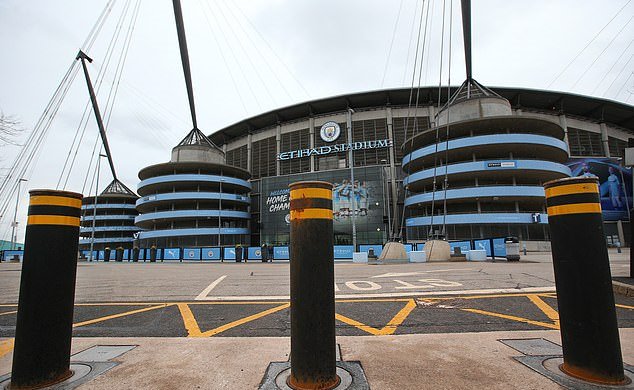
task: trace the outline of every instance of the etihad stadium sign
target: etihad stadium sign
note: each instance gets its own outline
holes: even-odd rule
[[[279,160],[287,160],[312,156],[313,155],[325,155],[349,151],[363,150],[370,149],[388,148],[393,146],[393,141],[390,139],[385,139],[381,140],[363,141],[322,146],[314,148],[302,149],[286,152],[279,153],[276,158]]]

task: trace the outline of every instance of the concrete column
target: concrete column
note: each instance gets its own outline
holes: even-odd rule
[[[279,155],[281,152],[281,125],[278,124],[276,128],[276,155]],[[276,159],[276,174],[278,177],[281,173],[281,163],[279,159]]]
[[[435,120],[436,110],[434,106],[433,105],[429,105],[428,107],[427,105],[428,110],[428,114],[430,123],[430,127],[434,127],[435,125]]]
[[[623,226],[622,220],[618,220],[617,223],[617,231],[618,237],[620,244],[621,247],[625,246],[625,240]]]
[[[601,124],[600,122],[601,138],[603,147],[604,155],[607,157],[611,157],[610,153],[608,139],[609,141],[607,127],[605,123],[603,121]]]
[[[308,123],[310,143],[310,149],[312,149],[315,147],[315,143],[314,139],[315,137],[314,122],[314,118],[309,116]],[[315,170],[315,155],[312,155],[308,158],[310,158],[310,172],[314,172]]]
[[[249,133],[247,137],[247,169],[250,173],[251,172],[252,166],[252,134]]]
[[[398,194],[396,182],[396,164],[395,157],[394,148],[402,146],[394,144],[393,127],[393,123],[392,108],[388,106],[386,109],[386,117],[388,137],[390,139],[393,141],[393,146],[389,150],[390,178],[392,188],[392,192],[391,196],[392,200],[392,216],[393,220],[392,224],[394,231],[400,230],[398,214],[398,206],[397,202],[398,198]]]
[[[568,148],[568,154],[570,157],[570,148],[568,134],[567,122],[565,114],[560,114],[559,117],[560,126],[563,128],[564,132],[564,141],[566,144]]]

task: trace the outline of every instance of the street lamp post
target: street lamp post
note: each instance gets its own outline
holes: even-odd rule
[[[357,251],[356,220],[356,205],[354,193],[354,166],[352,144],[352,129],[351,118],[354,111],[352,108],[348,108],[347,113],[347,135],[349,147],[349,162],[350,166],[351,186],[351,191],[350,191],[352,210],[351,214],[352,222],[352,235],[353,251]]]
[[[96,181],[95,190],[94,204],[93,213],[92,226],[90,246],[90,256],[89,261],[92,262],[93,260],[94,241],[95,237],[96,221],[97,205],[98,197],[100,166],[100,162],[102,157],[108,157],[103,154],[99,154],[97,165]]]
[[[17,213],[19,205],[20,193],[20,186],[21,182],[26,181],[28,180],[21,177],[18,181],[16,201],[16,206],[15,208],[13,221],[11,225],[12,225],[11,241],[11,250],[15,250],[15,245],[17,242],[17,238],[15,232],[16,229],[18,225],[17,218]]]

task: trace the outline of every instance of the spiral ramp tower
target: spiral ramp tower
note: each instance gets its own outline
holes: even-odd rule
[[[404,153],[402,168],[405,173],[404,184],[406,191],[406,226],[408,239],[423,239],[440,234],[450,239],[465,239],[496,236],[517,236],[523,239],[543,240],[548,238],[543,182],[570,176],[570,170],[565,164],[569,154],[562,127],[557,123],[533,117],[512,115],[509,102],[472,79],[467,79],[437,115],[437,126],[407,139],[402,148]],[[434,192],[434,179],[438,183]]]
[[[117,179],[114,179],[99,196],[84,197],[82,201],[79,250],[89,250],[92,241],[94,250],[102,250],[107,247],[114,249],[118,247],[129,249],[133,248],[134,236],[140,229],[134,225],[134,220],[138,213],[135,207],[135,203],[138,197],[135,193]]]
[[[172,151],[172,157],[170,162],[149,166],[139,172],[140,183],[138,185],[139,198],[136,203],[139,215],[135,220],[136,226],[144,230],[139,234],[139,247],[177,247],[232,246],[236,244],[248,245],[250,236],[249,223],[250,215],[249,210],[251,185],[248,181],[250,175],[248,171],[225,164],[224,152],[215,145],[199,129],[193,129]]]

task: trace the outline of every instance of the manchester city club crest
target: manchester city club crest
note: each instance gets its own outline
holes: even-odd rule
[[[325,123],[321,126],[320,133],[321,138],[326,142],[332,142],[336,140],[339,136],[341,131],[338,123],[331,121]]]

